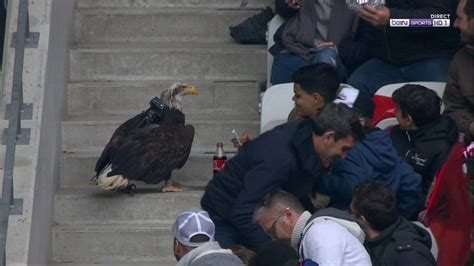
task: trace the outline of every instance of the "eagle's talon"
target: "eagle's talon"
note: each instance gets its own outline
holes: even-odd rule
[[[166,183],[161,189],[162,192],[182,192],[183,190],[183,189],[179,183],[173,182],[172,184],[168,184]]]
[[[129,185],[125,188],[122,191],[128,194],[129,194],[130,197],[133,197],[136,193],[136,186],[135,184],[131,184]]]

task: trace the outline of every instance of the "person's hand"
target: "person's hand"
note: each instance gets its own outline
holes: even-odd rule
[[[318,49],[329,48],[333,49],[338,55],[338,51],[337,46],[334,42],[321,42],[323,43],[319,43],[316,47]]]
[[[240,138],[240,144],[239,142],[236,138],[232,138],[231,141],[232,142],[234,147],[239,148],[245,143],[254,139],[252,135],[247,133],[244,133]]]
[[[385,6],[381,7],[376,7],[368,5],[364,5],[358,9],[357,12],[358,16],[365,20],[371,24],[375,27],[383,27],[387,25],[388,25],[390,17],[390,10],[386,7]]]
[[[425,227],[429,227],[428,215],[427,214],[428,212],[426,208],[419,212],[419,213],[417,218],[419,222],[421,222]]]
[[[296,10],[300,9],[301,5],[300,6],[299,0],[285,0],[285,2],[288,6],[290,8]]]

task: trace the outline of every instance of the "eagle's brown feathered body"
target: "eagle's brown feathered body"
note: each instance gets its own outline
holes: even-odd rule
[[[113,190],[123,189],[127,186],[130,180],[142,181],[148,184],[156,184],[170,179],[172,171],[183,167],[189,156],[194,136],[194,129],[192,125],[185,125],[185,117],[183,113],[180,109],[166,106],[163,110],[162,116],[154,121],[149,120],[143,128],[143,122],[150,110],[143,112],[128,120],[116,129],[97,162],[95,168],[96,174],[95,178],[100,186],[106,189]]]

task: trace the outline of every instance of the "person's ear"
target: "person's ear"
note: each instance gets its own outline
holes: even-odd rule
[[[413,119],[411,115],[407,115],[407,125],[410,127],[414,127],[415,125]]]
[[[174,245],[174,250],[175,254],[180,254],[181,250],[181,246],[178,240],[176,239],[173,241],[175,242]]]
[[[312,94],[313,99],[315,99],[316,100],[321,98],[320,94],[316,92]]]
[[[335,132],[333,131],[328,131],[323,134],[323,140],[325,144],[329,144],[333,142],[334,140],[334,136]]]
[[[318,106],[319,108],[323,106],[324,106],[325,102],[324,98],[318,93],[313,93],[312,95],[314,104]]]
[[[360,123],[362,126],[363,127],[367,126],[366,125],[366,122],[364,118],[363,117],[359,117],[358,119]]]

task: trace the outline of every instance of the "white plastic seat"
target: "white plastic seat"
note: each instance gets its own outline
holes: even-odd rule
[[[266,90],[263,96],[262,103],[261,120],[261,124],[260,133],[267,131],[281,124],[286,123],[289,114],[294,106],[294,102],[292,101],[293,93],[293,83],[285,83],[272,86]]]
[[[375,94],[381,96],[392,97],[393,92],[403,86],[407,84],[413,84],[420,85],[435,91],[441,99],[445,89],[446,83],[442,82],[407,82],[405,83],[399,83],[389,84],[384,86],[377,90]],[[398,125],[398,122],[395,117],[389,117],[391,118],[386,118],[377,123],[375,126],[381,129],[387,129],[393,126]],[[441,113],[444,109],[444,103],[441,107]]]
[[[403,86],[407,84],[414,84],[423,86],[436,92],[441,99],[443,96],[446,84],[445,82],[407,82],[405,83],[399,83],[389,84],[382,87],[376,91],[375,95],[377,95],[391,97],[394,91]],[[444,108],[444,103],[441,107],[441,112],[443,112]]]
[[[376,124],[375,127],[379,128],[383,130],[385,130],[391,127],[398,125],[398,122],[396,118],[392,117],[391,118],[387,118],[383,119]]]

